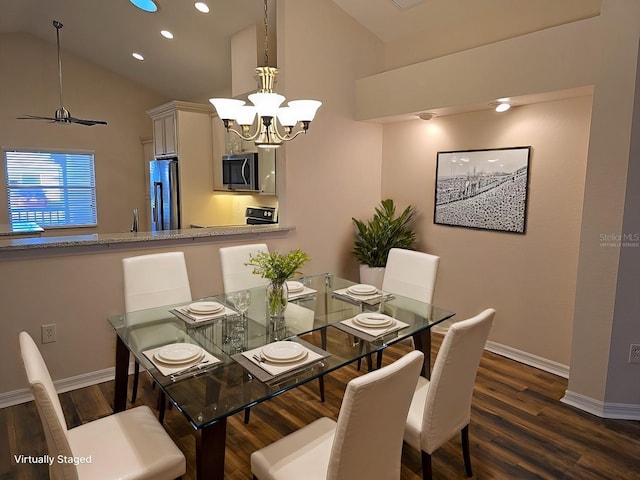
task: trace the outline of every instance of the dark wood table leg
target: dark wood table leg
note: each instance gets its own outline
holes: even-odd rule
[[[224,468],[227,420],[226,417],[219,421],[201,430],[196,433],[196,478],[200,480],[224,480]]]
[[[430,328],[421,331],[413,335],[414,342],[416,350],[420,350],[424,353],[423,368],[423,376],[428,379],[430,378],[431,360],[431,329]]]
[[[129,350],[125,344],[121,339],[120,336],[116,334],[116,350],[115,369],[114,392],[114,413],[126,410],[128,379]]]

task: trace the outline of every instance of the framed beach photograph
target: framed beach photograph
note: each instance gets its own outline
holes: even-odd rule
[[[434,220],[436,224],[518,233],[525,233],[529,176],[528,177],[531,146],[492,149],[438,152],[437,157]]]

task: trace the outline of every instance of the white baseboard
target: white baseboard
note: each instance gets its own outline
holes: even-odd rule
[[[501,344],[489,341],[485,345],[486,350],[519,362],[564,378],[569,378],[569,366],[553,361]]]
[[[54,382],[57,392],[62,393],[109,381],[114,379],[115,375],[115,370],[113,366],[105,369],[59,380]],[[25,388],[4,393],[0,393],[0,408],[3,408],[28,402],[34,399],[29,388]],[[129,366],[129,374],[133,373],[133,362]]]
[[[567,390],[561,402],[592,414],[602,418],[630,420],[640,420],[640,405],[636,404],[606,403],[578,393]]]

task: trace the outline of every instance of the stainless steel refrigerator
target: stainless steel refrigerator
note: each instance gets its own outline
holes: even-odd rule
[[[151,207],[151,231],[170,230],[181,229],[180,197],[178,177],[178,161],[175,157],[171,159],[162,159],[150,161],[150,185]]]

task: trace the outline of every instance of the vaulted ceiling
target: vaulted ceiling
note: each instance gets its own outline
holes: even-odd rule
[[[55,31],[51,20],[58,20],[64,24],[61,34],[62,49],[131,79],[170,98],[185,100],[204,101],[211,96],[227,90],[230,83],[230,36],[253,24],[263,25],[264,5],[262,0],[208,0],[211,12],[203,15],[194,9],[192,0],[156,0],[160,10],[152,14],[138,10],[125,0],[1,0],[0,5],[0,32],[26,32],[55,45]],[[419,35],[434,35],[436,39],[444,32],[468,31],[462,48],[469,48],[594,15],[599,11],[600,0],[332,0],[341,8],[382,40],[389,43]],[[451,53],[446,45],[434,41],[430,57]],[[269,24],[275,24],[275,0],[269,0]],[[174,39],[168,40],[160,36],[161,28],[173,31]],[[130,54],[135,51],[142,53],[146,60],[137,62]],[[395,4],[416,4],[403,10]]]

